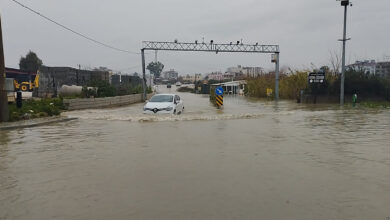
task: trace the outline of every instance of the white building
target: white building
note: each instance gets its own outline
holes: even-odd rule
[[[243,73],[248,77],[257,77],[264,74],[264,69],[260,67],[246,67],[242,68],[244,69]]]
[[[230,80],[230,81],[234,80],[235,75],[234,73],[230,73],[226,72],[227,73],[218,72],[215,72],[211,73],[207,75],[209,80],[223,81]]]
[[[348,67],[356,71],[362,71],[367,74],[375,75],[376,73],[376,64],[375,60],[370,60],[372,61],[367,60],[365,61],[356,61],[354,64],[348,65]]]
[[[261,75],[264,74],[264,69],[261,67],[243,67],[240,65],[236,66],[238,67],[230,67],[227,69],[227,73],[231,73],[235,76],[243,75],[247,77],[256,77]]]
[[[390,62],[377,62],[374,60],[369,60],[371,61],[365,60],[367,61],[357,61],[353,64],[347,66],[350,68],[351,68],[356,71],[361,71],[367,74],[374,75],[381,77],[390,77]]]
[[[222,81],[224,80],[223,75],[223,73],[221,72],[214,72],[207,75],[208,76],[208,80],[213,80]]]

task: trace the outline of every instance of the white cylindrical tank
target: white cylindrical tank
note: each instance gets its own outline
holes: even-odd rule
[[[82,86],[71,85],[73,86],[63,85],[59,90],[59,95],[62,96],[68,96],[81,95],[82,91],[83,86],[82,88]]]

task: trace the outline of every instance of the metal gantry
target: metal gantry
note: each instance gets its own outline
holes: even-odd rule
[[[262,45],[254,44],[254,45],[238,43],[222,44],[214,44],[213,42],[207,43],[189,43],[169,42],[165,42],[143,41],[143,50],[155,50],[178,51],[189,51],[212,52],[217,52],[215,53],[224,52],[232,52],[255,53],[279,53],[279,45]]]
[[[205,52],[226,53],[264,53],[273,54],[272,61],[276,63],[275,72],[275,100],[278,100],[279,96],[278,86],[279,84],[279,45],[261,45],[257,43],[255,44],[244,44],[239,41],[226,44],[217,44],[212,41],[208,42],[209,43],[195,41],[194,43],[184,43],[176,41],[172,42],[145,41],[143,43],[143,47],[141,50],[142,60],[143,82],[143,97],[146,101],[146,79],[145,54],[145,50],[164,51],[178,51]]]

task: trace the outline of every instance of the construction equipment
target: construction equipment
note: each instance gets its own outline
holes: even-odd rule
[[[39,71],[36,73],[32,72],[28,72],[10,68],[6,68],[6,77],[9,78],[13,78],[14,80],[14,85],[15,91],[30,92],[39,87]]]

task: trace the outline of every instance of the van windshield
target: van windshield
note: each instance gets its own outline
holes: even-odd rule
[[[169,95],[159,95],[157,96],[153,96],[150,100],[150,102],[173,102],[173,96]]]

